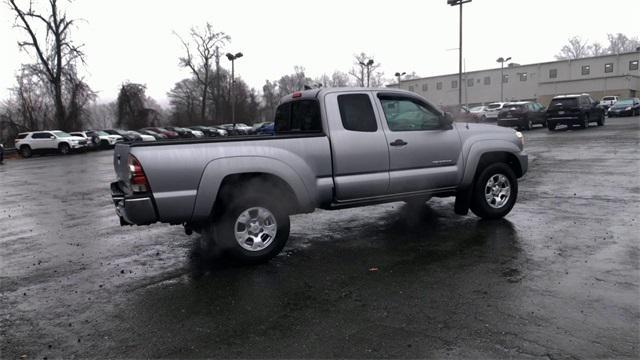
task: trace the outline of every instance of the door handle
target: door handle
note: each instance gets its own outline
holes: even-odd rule
[[[408,144],[408,143],[400,139],[396,139],[394,142],[390,143],[391,146],[403,146]]]

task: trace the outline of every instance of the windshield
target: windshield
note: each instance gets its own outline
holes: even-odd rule
[[[550,107],[562,107],[560,106],[569,107],[573,107],[577,106],[577,98],[564,98],[560,99],[553,99],[550,104]]]
[[[603,97],[602,100],[604,101],[608,101],[615,100],[615,98],[613,97]]]
[[[629,106],[633,105],[633,101],[631,100],[620,100],[622,101],[618,101],[615,105],[616,107]]]
[[[98,134],[100,136],[106,136],[110,134],[105,133],[107,132],[101,131],[97,131],[96,134]]]
[[[480,112],[484,110],[484,106],[476,106],[478,107],[474,107],[470,109],[470,112]]]
[[[73,136],[65,132],[59,131],[54,131],[52,132],[56,137],[63,138],[70,137]]]
[[[488,109],[497,109],[503,106],[501,105],[503,104],[496,103],[494,104],[490,104],[488,105]]]

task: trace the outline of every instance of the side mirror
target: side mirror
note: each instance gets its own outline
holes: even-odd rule
[[[447,129],[451,129],[453,124],[454,120],[450,112],[444,112],[444,115],[442,119],[442,123],[443,127]]]

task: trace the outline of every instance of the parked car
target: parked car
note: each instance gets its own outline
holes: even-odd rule
[[[227,131],[229,135],[248,135],[253,133],[253,129],[247,125],[243,123],[238,123],[234,124],[223,124],[216,127],[221,128]]]
[[[209,137],[213,137],[220,136],[218,129],[212,127],[206,126],[191,126],[187,128],[193,131],[199,132],[203,134],[203,136]]]
[[[85,131],[81,131],[79,132],[70,132],[69,134],[73,136],[84,138],[87,142],[87,144],[86,148],[89,150],[94,150],[98,149],[99,145],[99,140],[97,136],[91,136],[87,135]]]
[[[640,98],[632,98],[630,99],[626,99],[617,101],[614,105],[610,108],[608,113],[609,117],[628,116],[635,116],[640,115]]]
[[[583,128],[587,128],[590,122],[597,122],[597,126],[603,126],[605,121],[605,113],[603,108],[588,94],[576,94],[574,95],[563,95],[557,96],[552,99],[546,112],[547,120],[547,126],[550,131],[554,131],[557,125],[563,124],[569,127],[577,125]]]
[[[478,106],[470,108],[469,111],[472,114],[481,122],[486,122],[487,118],[486,115],[488,110],[487,106],[481,105],[482,106]]]
[[[114,152],[114,165],[117,181],[111,183],[112,200],[122,225],[146,225],[158,222],[184,225],[187,233],[201,232],[203,248],[216,248],[242,262],[253,263],[266,261],[279,253],[289,237],[290,215],[313,212],[316,208],[335,209],[396,201],[423,202],[433,196],[441,197],[456,196],[454,211],[466,215],[470,209],[481,218],[498,219],[509,213],[515,204],[518,192],[518,179],[526,173],[528,165],[522,134],[514,130],[483,124],[458,124],[419,95],[399,89],[323,88],[297,92],[282,99],[275,115],[276,136],[270,137],[240,137],[229,139],[212,139],[197,144],[197,151],[191,146],[169,142],[150,144],[125,143],[117,145]]]
[[[505,102],[494,102],[496,103],[491,103],[487,105],[487,108],[485,114],[486,120],[489,120],[496,121],[499,113],[502,109],[503,105],[507,103]]]
[[[99,147],[104,149],[109,148],[113,148],[117,142],[125,141],[122,135],[113,134],[109,134],[103,131],[90,130],[86,131],[87,135],[92,137],[97,136],[99,140]]]
[[[32,156],[34,153],[57,152],[65,155],[75,150],[85,150],[87,145],[87,141],[84,137],[73,136],[65,132],[57,130],[51,131],[43,131],[20,133],[15,140],[15,146],[23,157],[27,158]]]
[[[272,122],[264,122],[260,127],[255,130],[257,134],[262,135],[271,135],[275,134],[275,130],[274,123]]]
[[[180,138],[179,134],[177,132],[168,130],[164,128],[158,127],[148,127],[146,128],[141,129],[143,130],[150,131],[159,134],[164,135],[164,138],[169,139],[175,139]]]
[[[527,101],[521,102],[510,102],[502,105],[502,110],[498,113],[497,124],[498,126],[513,127],[526,130],[530,130],[535,124],[539,124],[546,128],[546,116],[545,107],[539,103]]]
[[[211,129],[215,131],[218,135],[219,136],[228,136],[229,134],[229,132],[225,129],[219,126],[212,126]]]
[[[141,134],[148,135],[154,137],[155,140],[164,140],[168,139],[168,136],[162,133],[160,133],[147,129],[141,129],[136,132],[139,132]]]
[[[186,128],[178,127],[166,127],[167,130],[175,132],[179,135],[180,138],[195,138],[197,137],[194,132],[194,130]],[[200,134],[199,138],[200,137],[204,136],[202,132],[198,131],[199,135]]]
[[[123,140],[133,142],[138,141],[142,141],[142,140],[138,133],[137,135],[125,130],[119,129],[106,129],[102,131],[110,135],[117,135],[122,136]]]
[[[600,103],[600,107],[601,105],[605,110],[606,111],[618,101],[618,96],[605,96],[601,99]]]
[[[132,130],[124,132],[129,136],[136,138],[137,139],[133,142],[151,142],[156,141],[156,137],[155,137],[151,135],[140,133],[136,131],[130,131]]]
[[[94,150],[97,149],[105,149],[114,147],[117,142],[123,141],[123,137],[120,135],[112,135],[102,131],[82,131],[78,132],[73,132],[69,134],[85,138],[87,141],[87,147]]]
[[[452,106],[446,106],[441,109],[449,114],[456,122],[470,122],[475,123],[479,122],[479,116],[476,116],[476,114],[470,112],[470,110],[465,106],[458,107],[457,105]]]

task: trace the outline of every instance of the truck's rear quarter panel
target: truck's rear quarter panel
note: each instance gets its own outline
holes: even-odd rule
[[[331,179],[331,161],[329,143],[326,136],[305,136],[297,137],[288,136],[282,137],[227,139],[221,141],[169,143],[146,146],[119,144],[116,148],[115,155],[116,171],[120,180],[128,179],[127,157],[130,153],[139,160],[148,179],[158,213],[158,220],[162,222],[177,223],[192,221],[195,214],[201,220],[210,214],[220,184],[225,177],[236,173],[263,172],[277,176],[288,176],[284,181],[289,184],[301,184],[293,189],[299,198],[308,198],[306,206],[317,206],[319,185],[325,195],[332,185],[325,180]]]

